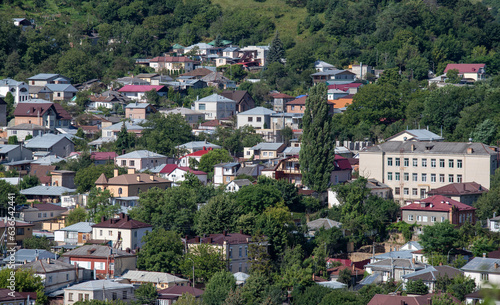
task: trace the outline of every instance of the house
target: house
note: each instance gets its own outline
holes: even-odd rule
[[[480,64],[447,64],[447,65],[444,71],[445,75],[448,71],[453,70],[457,70],[460,77],[464,79],[471,79],[475,81],[484,80],[486,77],[486,65],[484,64],[478,63]]]
[[[199,56],[203,55],[205,56],[210,55],[214,55],[222,48],[215,47],[209,44],[199,42],[201,43],[194,44],[190,46],[184,48],[184,54],[191,52],[189,51],[197,50],[196,54],[194,54]]]
[[[327,93],[327,97],[328,101],[334,102],[333,101],[346,96],[350,94],[340,89],[328,89]],[[336,107],[339,108],[341,107]]]
[[[318,83],[323,82],[323,83],[328,82],[328,84],[333,83],[347,83],[354,82],[356,74],[347,70],[329,69],[331,70],[327,70],[320,72],[318,72],[311,74],[312,79],[314,84]]]
[[[195,299],[200,300],[204,292],[203,290],[194,287],[188,286],[173,286],[168,288],[158,291],[158,295],[157,304],[160,305],[172,305],[176,302],[178,298],[185,294],[189,294],[194,295]]]
[[[50,129],[40,125],[27,123],[22,123],[24,124],[21,124],[6,128],[8,137],[15,136],[17,137],[18,141],[24,141],[27,136],[35,137],[40,136],[46,134],[50,132]]]
[[[444,138],[428,130],[424,129],[415,129],[413,130],[405,130],[398,133],[384,140],[387,141],[411,141],[428,142],[426,141],[440,142],[444,140]]]
[[[75,176],[75,172],[74,171],[64,170],[54,170],[50,172],[51,176],[51,185],[54,186],[60,186],[72,189],[76,188],[75,187],[74,180]]]
[[[239,175],[254,177],[252,178],[256,179],[260,176],[262,171],[265,167],[261,162],[252,164],[242,163],[242,166],[237,170],[236,175],[237,176],[241,176]]]
[[[76,302],[93,300],[100,301],[106,301],[111,300],[116,301],[118,300],[127,304],[134,300],[135,300],[134,294],[135,288],[133,284],[125,284],[111,280],[93,280],[74,285],[64,289],[64,305],[70,305]]]
[[[300,169],[300,164],[298,156],[292,156],[280,160],[276,166],[272,168],[262,170],[262,175],[266,176],[273,179],[285,179],[292,183],[296,185],[302,185],[302,175]]]
[[[235,90],[233,91],[222,91],[221,95],[232,100],[236,101],[236,109],[239,113],[247,111],[251,109],[255,108],[255,102],[251,95],[245,90]]]
[[[161,289],[168,288],[176,286],[189,286],[189,282],[187,279],[181,278],[171,274],[162,272],[141,271],[137,270],[130,270],[123,274],[121,278],[128,280],[131,284],[138,285],[146,284],[151,283],[156,286],[157,289]]]
[[[281,112],[279,113],[275,113],[270,115],[271,123],[272,121],[270,128],[273,130],[282,130],[286,126],[291,128],[294,132],[295,133],[299,130],[302,125],[302,123],[303,113],[291,113]]]
[[[434,225],[435,222],[442,222],[446,221],[458,227],[462,225],[466,222],[470,222],[473,226],[476,220],[475,211],[476,209],[473,207],[440,195],[435,195],[422,200],[416,201],[408,205],[401,207],[401,219],[409,223],[415,223],[419,225]]]
[[[464,272],[458,269],[454,268],[450,266],[442,265],[444,266],[427,266],[427,268],[408,274],[401,276],[405,284],[406,284],[410,281],[422,280],[426,286],[428,286],[431,293],[436,291],[436,283],[439,277],[447,277],[452,280],[454,277],[459,276],[464,274]]]
[[[267,59],[269,52],[270,47],[268,46],[245,46],[247,47],[240,48],[240,52],[250,52],[254,54],[254,56],[252,59],[258,62],[259,62],[260,66],[265,66],[267,63],[266,59]]]
[[[481,143],[435,142],[393,141],[387,141],[381,144],[371,147],[359,152],[359,174],[368,178],[373,178],[391,187],[393,191],[394,199],[402,203],[408,200],[416,200],[426,198],[428,191],[454,182],[474,181],[488,189],[490,185],[490,175],[493,175],[498,165],[497,157],[498,151],[497,147],[488,146]]]
[[[123,121],[125,122],[120,122],[107,127],[102,128],[102,137],[105,138],[111,138],[116,141],[119,132],[120,132],[123,126],[124,125],[125,125],[125,129],[130,133],[134,133],[135,135],[139,137],[142,135],[142,132],[145,128],[141,126],[127,121]]]
[[[58,101],[69,100],[76,96],[76,94],[78,91],[75,87],[68,83],[69,84],[48,84],[43,87],[36,95],[32,95],[33,98],[38,98],[47,99],[50,101]]]
[[[148,232],[152,232],[152,226],[148,224],[132,219],[124,213],[120,213],[118,218],[113,218],[105,220],[103,216],[100,223],[92,225],[92,240],[99,240],[110,241],[112,246],[115,248],[124,250],[127,249],[135,249],[140,248],[144,245],[143,238]]]
[[[70,84],[70,79],[63,76],[59,74],[49,74],[41,73],[36,75],[29,78],[28,77],[28,82],[30,86],[45,86],[48,84]]]
[[[358,268],[353,264],[350,266],[343,265],[339,266],[330,268],[327,269],[327,273],[332,282],[333,281],[339,283],[338,280],[343,270],[348,269],[351,273],[351,282],[352,286],[364,277],[364,271],[362,268]],[[317,284],[322,284],[321,282]],[[328,282],[324,282],[322,283],[326,283]]]
[[[188,72],[194,70],[194,66],[197,62],[189,58],[184,56],[175,57],[167,56],[165,57],[163,56],[153,58],[149,62],[149,66],[155,70],[155,72],[159,72],[165,70],[170,73],[175,72],[181,72],[179,71]]]
[[[131,76],[132,77],[126,77],[118,78],[114,81],[120,85],[124,86],[129,85],[151,85],[149,82],[139,78]]]
[[[180,77],[187,76],[192,77],[195,79],[200,79],[209,74],[215,71],[213,71],[206,68],[197,68],[193,70],[179,75]]]
[[[167,164],[167,157],[163,155],[159,154],[146,150],[138,150],[116,157],[115,160],[115,164],[118,166],[134,169],[137,171],[139,171],[156,167],[162,164]]]
[[[21,221],[15,221],[14,223],[15,231],[14,240],[10,241],[20,246],[22,245],[24,239],[33,237],[33,232],[34,224],[29,223]],[[0,220],[0,236],[4,236],[9,227],[13,227],[11,225],[7,225],[6,221],[2,220]]]
[[[125,109],[125,117],[129,119],[141,119],[145,120],[146,119],[152,114],[157,112],[156,108],[151,105],[152,104],[146,103],[139,103],[136,101],[135,103],[131,103],[126,106]]]
[[[0,97],[5,98],[8,92],[10,92],[14,98],[14,105],[18,104],[19,102],[23,102],[29,99],[29,85],[24,82],[19,82],[9,78],[0,80]]]
[[[335,155],[334,158],[334,168],[332,172],[331,171],[330,183],[331,185],[335,185],[344,183],[352,179],[352,167],[348,159],[343,157],[339,155]]]
[[[213,150],[212,147],[203,147],[203,149],[202,150],[198,150],[194,152],[185,155],[180,158],[179,157],[178,165],[182,167],[190,167],[197,168],[197,164],[201,161],[201,157],[206,154]],[[195,164],[191,164],[193,159],[195,162],[196,160]]]
[[[43,100],[27,100],[29,101],[17,104],[14,114],[15,118],[15,126],[26,123],[39,125],[49,129],[54,132],[56,128],[69,128],[72,118],[70,114],[59,104],[50,102]]]
[[[134,169],[129,169],[129,174],[123,175],[118,175],[118,169],[114,169],[114,177],[108,179],[103,173],[95,183],[97,188],[102,190],[106,189],[110,191],[113,196],[119,198],[124,197],[139,196],[139,192],[145,192],[151,188],[156,187],[163,189],[166,189],[170,187],[172,182],[162,178],[156,177],[153,175],[135,173]]]
[[[440,296],[441,294],[412,295],[403,296],[399,294],[389,294],[385,295],[381,294],[376,294],[370,301],[367,305],[428,305],[432,304],[432,300],[434,296]],[[453,296],[446,294],[444,296],[447,300],[452,300],[454,304],[462,304],[459,300]]]
[[[195,170],[189,167],[184,167],[178,166],[174,164],[168,164],[161,170],[159,176],[172,181],[173,185],[180,185],[178,184],[185,180],[185,175],[188,173],[195,175],[200,181],[202,184],[206,185],[208,180],[208,176],[206,172]]]
[[[215,149],[221,149],[222,147],[218,145],[210,143],[211,142],[203,141],[194,141],[183,144],[176,146],[177,151],[178,150],[185,150],[190,153],[191,153],[202,150]]]
[[[58,244],[71,245],[84,245],[87,241],[91,239],[92,233],[92,226],[96,223],[90,222],[80,222],[74,224],[55,231],[54,234],[54,241],[58,242]]]
[[[286,147],[286,143],[269,143],[263,142],[249,148],[244,148],[244,155],[245,159],[263,160],[277,158],[279,153],[281,153]]]
[[[228,192],[238,192],[243,186],[252,185],[252,183],[250,180],[246,179],[237,179],[230,182],[229,182],[225,188],[225,191]]]
[[[413,262],[412,259],[394,258],[386,259],[365,265],[365,270],[372,276],[377,274],[380,275],[379,281],[384,283],[391,279],[395,281],[401,281],[403,276],[425,268],[426,266],[425,264],[418,262]]]
[[[160,112],[167,116],[170,114],[179,114],[183,117],[184,117],[187,123],[193,128],[197,127],[199,124],[205,120],[205,113],[194,110],[192,110],[188,108],[179,107],[174,109],[166,110],[160,110]]]
[[[216,186],[221,185],[225,185],[234,180],[237,175],[237,172],[241,165],[238,163],[232,162],[228,162],[230,163],[220,163],[214,166],[214,174],[213,179],[214,183]]]
[[[48,220],[53,220],[57,218],[63,216],[61,215],[69,209],[54,204],[48,203],[44,203],[34,204],[32,203],[29,207],[22,209],[19,214],[19,218],[23,221],[34,223],[42,222]],[[30,194],[36,192],[30,188],[21,191],[21,195],[22,194],[28,197],[33,196]],[[43,188],[52,188],[50,187],[42,187]],[[33,188],[39,188],[38,186]]]
[[[464,272],[464,275],[474,279],[477,288],[488,288],[494,285],[500,285],[500,260],[496,258],[475,257],[460,269]]]
[[[487,226],[490,231],[495,232],[500,232],[500,216],[496,216],[496,213],[494,213],[493,218],[488,219],[488,224]]]
[[[92,152],[90,156],[91,160],[93,160],[95,165],[104,164],[114,163],[115,158],[119,156],[118,155],[116,152]]]
[[[347,109],[347,106],[353,103],[353,99],[354,95],[353,94],[349,94],[339,98],[333,101],[334,106],[334,113],[343,112]]]
[[[29,149],[34,153],[41,152],[46,152],[59,157],[65,157],[69,156],[71,152],[75,151],[75,145],[73,141],[69,139],[67,135],[61,134],[56,135],[54,134],[45,134],[33,138],[28,141],[24,146]]]
[[[35,305],[37,297],[37,293],[35,292],[21,292],[13,291],[10,289],[4,288],[6,289],[0,289],[0,304],[5,305],[13,304],[20,305]]]
[[[224,118],[232,116],[236,113],[236,102],[223,96],[217,94],[213,94],[206,97],[195,101],[195,110],[200,112],[205,113],[205,120],[211,120]]]
[[[148,91],[155,90],[159,96],[166,96],[168,93],[168,87],[161,85],[156,86],[150,85],[126,85],[117,91],[123,93],[127,97],[135,101],[146,101],[147,99],[146,94]]]
[[[208,86],[215,87],[219,89],[223,89],[236,88],[236,82],[233,81],[222,75],[224,74],[220,72],[213,72],[209,74],[200,79],[205,82],[206,82]]]
[[[307,235],[314,236],[315,232],[319,231],[321,228],[325,230],[328,230],[335,227],[336,228],[341,229],[345,236],[345,230],[342,230],[342,226],[342,224],[336,221],[326,218],[320,218],[315,220],[307,222],[307,226],[309,231]]]
[[[370,189],[370,193],[381,198],[386,199],[392,199],[392,189],[387,185],[380,182],[375,179],[368,179],[366,186],[366,187]]]
[[[32,151],[23,147],[22,145],[6,144],[0,144],[0,163],[6,163],[14,161],[28,160],[32,160]]]
[[[296,99],[292,101],[291,101],[286,104],[286,112],[289,113],[298,113],[302,114],[305,112],[307,96],[300,96]],[[328,101],[328,111],[330,115],[333,115],[334,111],[334,103],[330,101]]]
[[[42,249],[20,249],[15,252],[14,261],[9,255],[2,260],[4,264],[10,263],[14,265],[14,267],[19,267],[25,264],[38,260],[56,259],[56,254],[46,250]]]
[[[104,108],[111,109],[123,108],[127,104],[132,100],[124,94],[113,90],[109,90],[99,94],[91,95],[89,98],[90,102],[87,106],[88,109],[98,109],[102,107]]]
[[[262,107],[257,107],[252,109],[251,109],[237,114],[237,128],[240,128],[244,126],[251,126],[257,129],[267,129],[271,127],[270,120],[270,115],[275,113],[275,111]]]
[[[164,85],[170,82],[174,81],[174,79],[168,75],[158,75],[151,78],[150,83],[152,85]]]
[[[357,79],[361,80],[365,80],[367,79],[367,75],[370,74],[374,77],[375,76],[375,72],[372,66],[367,65],[363,65],[362,63],[358,64],[354,64],[348,66],[350,67],[347,70],[355,74],[356,78]]]
[[[242,272],[246,272],[250,269],[251,261],[248,257],[248,246],[251,242],[251,236],[240,233],[228,233],[225,231],[221,234],[209,234],[208,236],[204,237],[197,236],[186,241],[188,252],[194,246],[202,244],[207,244],[218,250],[224,260],[228,262],[227,269],[230,273]]]
[[[318,72],[323,72],[329,70],[334,70],[335,68],[335,66],[320,60],[319,60],[314,63],[315,67],[315,70]]]
[[[441,195],[471,206],[475,203],[480,196],[489,190],[485,188],[479,184],[475,182],[463,182],[461,183],[454,183],[443,186],[429,191],[428,195],[432,196],[437,195]]]
[[[273,110],[278,113],[286,111],[285,106],[288,102],[289,102],[295,99],[295,97],[287,95],[287,94],[276,92],[278,93],[272,93],[268,95],[273,99]]]
[[[348,93],[348,94],[352,95],[356,94],[359,90],[359,89],[363,87],[363,84],[361,83],[346,83],[342,84],[336,84],[328,85],[328,90],[332,89],[336,89],[341,90]]]
[[[83,278],[83,269],[68,263],[62,262],[55,259],[48,258],[46,259],[39,259],[23,265],[19,269],[30,270],[37,276],[41,278],[45,288],[45,293],[49,293],[68,286],[74,283],[81,281]]]
[[[160,76],[160,74],[156,73],[141,73],[139,74],[138,74],[134,77],[141,79],[150,83],[154,77]]]
[[[480,289],[475,291],[475,292],[465,295],[465,304],[469,305],[481,304],[485,304],[485,299],[490,298],[490,300],[495,301],[494,304],[498,304],[500,300],[497,289],[493,289],[483,288],[485,289]]]
[[[129,252],[107,246],[99,245],[84,245],[69,251],[63,254],[61,261],[63,261],[94,272],[96,278],[102,278],[120,276],[129,270],[136,270],[136,255]]]
[[[56,169],[56,165],[47,165],[31,164],[29,172],[29,175],[34,176],[36,176],[39,180],[42,186],[50,186],[51,182],[51,179],[50,172]]]

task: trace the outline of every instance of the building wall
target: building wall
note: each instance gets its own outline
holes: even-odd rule
[[[151,232],[153,228],[145,228],[131,229],[127,230],[125,229],[109,228],[105,228],[93,227],[92,236],[93,239],[111,241],[114,247],[118,239],[118,232],[120,232],[122,241],[119,249],[126,250],[127,248],[132,249],[141,248],[145,243],[141,240],[146,234],[147,232]]]
[[[21,217],[23,217],[23,221],[30,222],[37,222],[56,218],[60,216],[65,211],[61,210],[49,211],[26,211],[25,209],[25,211],[21,213]]]
[[[74,283],[80,280],[82,280],[83,276],[83,270],[75,268],[74,270],[66,270],[57,272],[53,272],[44,274],[35,274],[42,278],[44,282],[45,290],[46,292],[50,292],[56,290],[60,288],[66,287],[70,284]]]
[[[115,163],[117,166],[129,168],[133,168],[137,171],[144,169],[151,168],[167,163],[167,157],[161,157],[139,158],[120,158],[120,157],[115,159]]]
[[[64,296],[64,305],[69,305],[79,301],[90,300],[120,300],[126,303],[130,303],[134,298],[134,289],[131,287],[124,288],[120,289],[110,289],[90,291],[88,290],[81,290],[65,289]],[[70,296],[72,297],[70,301]]]
[[[95,185],[101,189],[108,189],[114,197],[123,197],[138,196],[140,192],[145,192],[153,187],[157,187],[162,189],[166,189],[170,186],[170,182],[160,183],[146,183],[127,185]]]
[[[270,116],[268,115],[246,115],[238,114],[237,117],[237,128],[240,128],[247,125],[252,126],[256,129],[265,129],[265,127],[269,128],[270,126]]]
[[[304,113],[305,109],[305,105],[287,105],[286,108],[286,112],[289,113]]]
[[[66,260],[73,265],[76,263],[78,266],[88,270],[94,270],[99,278],[102,278],[109,274],[112,276],[121,276],[125,271],[130,270],[136,270],[136,256],[129,256],[131,257],[105,258],[89,258],[71,257]],[[108,264],[110,265],[108,268]]]
[[[464,271],[464,275],[467,276],[471,277],[475,281],[476,285],[477,288],[485,287],[489,288],[492,284],[497,286],[500,285],[500,274],[488,274],[488,281],[482,280],[481,277],[481,273],[477,272],[474,272]]]

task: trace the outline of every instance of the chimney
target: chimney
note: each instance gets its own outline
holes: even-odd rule
[[[103,215],[101,218],[101,222],[104,222],[106,219]]]
[[[412,264],[415,264],[415,258],[413,256],[412,260]]]
[[[119,170],[115,168],[114,171],[114,177],[117,177],[119,174]]]
[[[123,212],[119,214],[120,218],[120,219],[124,219],[125,217],[125,212],[124,214]]]
[[[49,265],[50,263],[50,258],[46,258],[48,259],[46,260]]]
[[[200,243],[200,238],[201,237],[197,236],[195,238],[195,243]]]
[[[137,182],[140,182],[141,180],[140,175],[136,175],[138,176],[135,178],[137,178]]]
[[[212,238],[210,237],[207,238],[207,243],[210,244],[212,243]]]
[[[496,261],[494,264],[494,268],[496,269],[500,266],[499,265]]]
[[[243,230],[241,228],[239,231],[240,234],[243,234]]]
[[[469,147],[468,149],[467,147],[467,154],[472,154],[474,152],[473,148]]]
[[[227,236],[227,231],[225,230],[223,230],[223,235],[226,236]]]
[[[483,253],[483,258],[486,258],[486,253]]]
[[[127,213],[127,215],[125,215],[125,219],[126,221],[130,221],[130,217]]]
[[[135,169],[133,168],[128,168],[127,173],[128,174],[135,174]]]
[[[155,181],[154,176],[155,175],[150,175],[150,179],[151,181]]]

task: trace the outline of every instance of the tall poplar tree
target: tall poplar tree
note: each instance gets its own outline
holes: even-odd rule
[[[319,192],[325,192],[329,186],[331,173],[334,168],[334,140],[332,130],[332,122],[328,112],[327,95],[327,88],[326,84],[322,83],[311,88],[310,93],[306,100],[306,106],[303,118],[303,128],[302,143],[300,153],[300,165],[303,183],[310,188]]]
[[[272,41],[267,59],[267,64],[271,64],[272,63],[277,62],[281,63],[281,59],[285,56],[285,51],[282,43],[279,37],[279,32],[276,32],[275,36]]]

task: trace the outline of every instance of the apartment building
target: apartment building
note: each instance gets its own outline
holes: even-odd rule
[[[490,184],[490,177],[498,166],[498,148],[478,143],[432,142],[400,141],[388,141],[379,145],[370,147],[359,153],[359,160],[360,175],[378,180],[392,188],[394,199],[400,202],[411,201],[426,198],[429,190],[441,187],[451,183],[475,182],[489,189]]]

